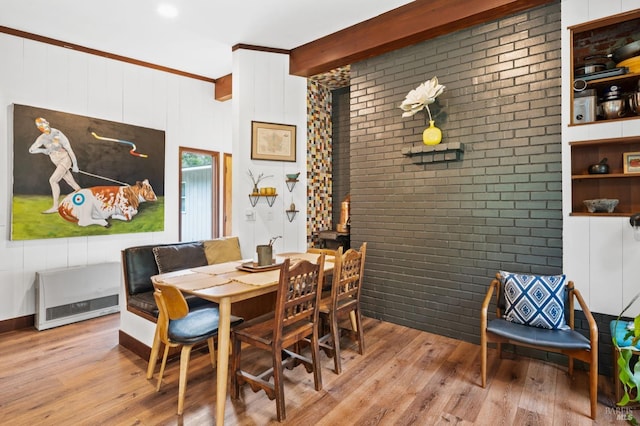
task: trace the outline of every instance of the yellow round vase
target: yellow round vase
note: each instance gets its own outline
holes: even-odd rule
[[[424,130],[423,135],[423,143],[426,145],[436,145],[440,143],[442,139],[442,134],[441,130],[434,125],[434,121],[430,120],[429,123],[430,124],[428,128]]]

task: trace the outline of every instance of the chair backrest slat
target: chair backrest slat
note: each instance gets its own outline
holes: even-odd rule
[[[360,294],[363,280],[365,256],[366,256],[366,243],[363,243],[358,251],[349,248],[343,255],[341,247],[337,252],[335,257],[334,278],[331,291],[331,295],[332,309],[335,309],[337,305],[358,301]]]
[[[318,263],[315,264],[306,260],[300,261],[291,266],[290,259],[285,259],[280,271],[279,284],[276,299],[275,318],[276,322],[275,327],[276,331],[275,338],[279,338],[283,327],[302,321],[316,322],[318,317],[318,307],[321,293],[319,286],[323,279],[325,255],[321,254],[318,259]]]

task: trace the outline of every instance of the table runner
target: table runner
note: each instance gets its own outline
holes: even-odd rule
[[[276,284],[279,280],[280,269],[270,271],[255,273],[249,273],[232,278],[233,280],[241,283],[260,286],[263,285]]]
[[[216,286],[230,283],[232,279],[228,277],[205,274],[199,274],[193,273],[195,274],[172,276],[174,277],[168,277],[161,279],[164,283],[173,285],[183,290],[198,290]]]
[[[251,261],[250,260],[241,260],[209,265],[194,268],[190,269],[195,272],[207,274],[212,275],[219,275],[228,273],[236,271],[237,266],[239,266],[244,262]]]

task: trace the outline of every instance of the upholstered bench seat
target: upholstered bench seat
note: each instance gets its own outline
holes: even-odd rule
[[[158,315],[158,308],[153,295],[154,290],[151,277],[160,273],[170,272],[176,270],[241,259],[239,241],[237,237],[220,238],[222,239],[170,244],[155,244],[130,247],[122,250],[122,261],[127,309],[132,312],[156,323]],[[184,295],[190,310],[199,309],[203,307],[217,307],[217,304],[192,295]]]
[[[528,326],[510,322],[503,319],[494,319],[488,322],[487,331],[508,339],[517,341],[525,344],[560,349],[591,349],[590,340],[580,333],[571,329],[565,330],[554,330]]]
[[[159,313],[158,308],[153,296],[153,292],[144,292],[131,295],[128,298],[128,307],[135,312],[143,312],[148,314],[157,319]],[[188,304],[190,310],[212,307],[217,307],[217,304],[192,295],[185,295],[185,298]]]

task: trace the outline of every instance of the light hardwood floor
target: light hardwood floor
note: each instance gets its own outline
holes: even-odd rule
[[[573,379],[569,378],[564,367],[517,356],[513,359],[498,359],[496,349],[490,349],[487,389],[480,388],[480,346],[372,319],[364,318],[366,356],[358,355],[352,342],[343,339],[343,374],[339,376],[332,372],[333,361],[323,354],[323,391],[315,392],[311,375],[301,366],[285,371],[286,425],[556,425],[625,424],[618,416],[623,412],[612,408],[612,387],[609,379],[601,376],[598,421],[593,423],[589,417],[588,374],[578,369]],[[184,414],[181,418],[176,415],[179,364],[176,359],[168,364],[161,392],[155,393],[155,381],[147,381],[145,377],[147,362],[118,345],[119,316],[116,314],[45,331],[29,329],[0,334],[0,424],[18,425],[214,425],[215,401],[215,374],[204,351],[194,352],[191,361]],[[225,425],[256,425],[279,424],[275,419],[275,402],[269,400],[264,393],[254,393],[244,385],[239,402],[227,399]],[[257,352],[244,351],[243,356],[248,362],[263,363],[269,362]]]

